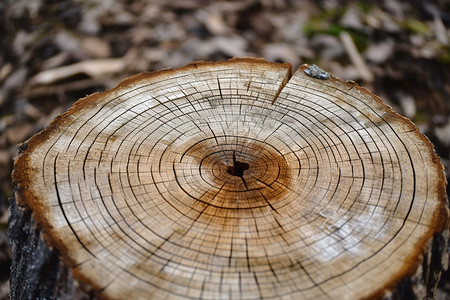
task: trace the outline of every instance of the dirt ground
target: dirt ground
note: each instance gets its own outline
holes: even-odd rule
[[[327,0],[319,1],[267,0],[219,1],[193,0],[116,1],[110,0],[62,0],[56,1],[34,0],[5,0],[0,3],[0,275],[0,299],[9,299],[8,288],[10,250],[6,234],[8,219],[8,199],[14,190],[10,177],[17,150],[16,146],[47,126],[53,118],[67,109],[80,97],[112,87],[127,76],[141,72],[181,66],[197,60],[217,61],[239,56],[263,57],[268,61],[289,62],[295,68],[304,63],[315,63],[342,80],[354,80],[379,96],[401,114],[411,119],[433,143],[446,169],[447,180],[450,175],[450,2],[445,0],[386,1],[359,1]],[[450,299],[450,275],[444,274],[437,299]]]

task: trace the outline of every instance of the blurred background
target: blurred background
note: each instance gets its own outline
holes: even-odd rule
[[[17,151],[16,146],[47,126],[54,117],[68,109],[76,100],[89,94],[111,88],[127,76],[141,72],[181,66],[197,60],[216,61],[238,56],[264,57],[267,61],[290,62],[295,69],[303,63],[315,64],[344,80],[354,80],[379,96],[401,114],[411,119],[433,143],[445,166],[448,180],[450,171],[450,0],[382,1],[355,1],[333,0],[314,1],[274,0],[213,1],[199,0],[59,0],[1,0],[0,5],[0,262],[0,299],[9,299],[8,277],[11,256],[7,235],[9,198],[14,190],[10,176]],[[450,277],[446,273],[441,282],[437,299],[450,299]]]

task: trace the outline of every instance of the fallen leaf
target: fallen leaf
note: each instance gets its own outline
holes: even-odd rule
[[[338,38],[334,36],[326,34],[317,34],[313,36],[310,42],[310,46],[314,49],[319,53],[321,58],[325,60],[333,60],[344,54],[345,54],[345,50],[342,44]]]
[[[0,149],[0,165],[6,165],[11,162],[11,157],[9,151],[4,149]]]
[[[110,56],[111,54],[111,49],[109,43],[99,38],[95,37],[86,37],[81,40],[80,46],[80,50],[91,57],[98,58],[105,58]]]
[[[391,40],[387,40],[387,41],[376,44],[370,44],[364,55],[366,59],[375,63],[379,64],[383,63],[391,57],[393,53],[394,49],[394,42]]]
[[[389,33],[396,33],[401,32],[401,28],[393,17],[384,12],[378,8],[373,8],[375,9],[372,9],[370,14],[366,15],[366,20],[365,20],[368,26],[374,29],[378,29],[383,30]]]
[[[413,118],[416,114],[416,107],[414,98],[411,95],[398,92],[396,96],[398,97],[402,111],[405,116],[409,118]]]
[[[360,9],[353,5],[350,5],[343,16],[340,21],[340,24],[345,27],[350,28],[351,28],[362,31],[366,28],[365,27],[362,20],[362,14],[360,10]]]
[[[23,112],[26,116],[31,118],[37,120],[42,117],[42,113],[37,107],[30,103],[26,103],[23,108]]]
[[[47,59],[42,62],[41,69],[50,69],[58,67],[64,65],[65,62],[70,59],[70,55],[71,56],[69,52],[61,52]]]
[[[444,145],[449,146],[450,146],[450,120],[447,124],[441,127],[439,127],[435,128],[435,133],[438,138]]]
[[[350,34],[345,31],[341,32],[339,37],[345,48],[349,57],[354,65],[358,70],[360,77],[367,82],[371,82],[375,79],[373,75],[365,63],[365,62],[358,51]]]
[[[12,72],[13,68],[12,64],[10,63],[5,63],[0,69],[0,82],[2,81]]]
[[[90,60],[84,61],[70,65],[51,69],[43,71],[34,76],[29,82],[33,85],[47,85],[70,77],[79,74],[85,74],[90,77],[95,78],[111,74],[122,72],[126,67],[126,61],[122,58],[118,58],[116,59],[112,58],[110,59],[100,59]]]
[[[433,29],[436,37],[443,45],[447,46],[450,44],[450,40],[449,33],[442,20],[437,16],[435,16],[433,25]]]
[[[32,135],[34,131],[34,127],[32,124],[25,122],[20,122],[22,123],[18,123],[13,126],[6,129],[5,134],[9,143],[13,145],[16,144],[21,143]]]
[[[230,57],[237,57],[248,56],[247,50],[248,44],[246,40],[239,36],[235,35],[231,37],[214,37],[210,39],[206,40],[201,40],[197,38],[193,38],[188,40],[183,47],[191,53],[195,54],[194,60],[202,59],[205,57],[210,57],[218,53],[222,53]]]
[[[287,44],[281,43],[276,43],[272,44],[268,44],[264,45],[262,52],[264,57],[269,61],[275,61],[286,62],[290,63],[295,66],[300,65],[300,56],[298,55],[293,47]]]
[[[198,14],[199,18],[202,20],[209,32],[214,35],[223,35],[228,33],[231,32],[230,28],[227,26],[223,19],[223,17],[221,13],[217,11],[206,11],[200,10]]]
[[[71,32],[64,30],[60,30],[62,31],[58,31],[54,38],[54,40],[56,44],[61,50],[69,52],[74,52],[78,51],[79,47],[79,38],[76,36]]]

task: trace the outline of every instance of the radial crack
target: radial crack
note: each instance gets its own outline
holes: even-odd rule
[[[273,105],[280,94],[283,89],[289,81],[293,74],[292,73],[292,66],[290,66],[287,73],[286,72],[285,76],[282,81],[272,101],[272,103]]]

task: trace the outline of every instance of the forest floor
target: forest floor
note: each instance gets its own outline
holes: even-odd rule
[[[342,80],[353,80],[372,91],[401,114],[411,119],[432,142],[446,169],[447,180],[450,173],[450,2],[441,0],[395,1],[352,1],[334,0],[312,1],[266,0],[224,1],[189,0],[156,1],[74,0],[45,1],[41,0],[7,0],[0,3],[0,138],[0,283],[0,299],[9,299],[8,288],[10,249],[6,235],[8,219],[8,199],[14,190],[10,175],[19,144],[46,127],[53,118],[67,109],[78,99],[92,93],[111,88],[124,78],[135,73],[170,67],[179,67],[198,60],[214,61],[243,56],[262,57],[269,61],[288,62],[295,68],[304,63],[315,63]],[[444,274],[437,299],[450,299],[450,276]]]

